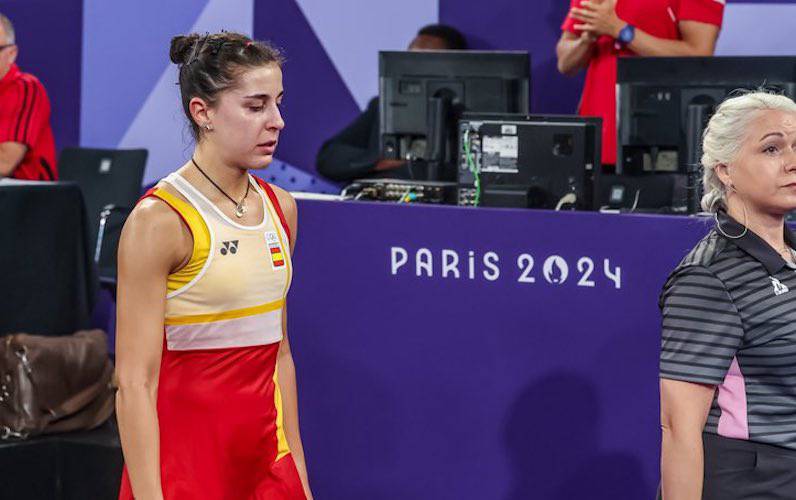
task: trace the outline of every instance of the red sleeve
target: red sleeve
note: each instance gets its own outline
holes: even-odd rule
[[[12,84],[14,85],[0,108],[0,142],[16,142],[24,144],[31,148],[35,145],[42,130],[49,126],[50,106],[46,92],[40,82],[34,80],[20,79]]]
[[[577,20],[571,17],[568,11],[566,16],[561,26],[561,30],[569,32],[578,35],[581,33],[579,31],[574,29],[574,25],[579,23]],[[580,2],[583,0],[570,0],[570,8],[580,6]]]
[[[144,193],[135,204],[139,203],[145,199],[149,197],[156,197],[155,192],[157,190],[157,186],[153,186]]]
[[[678,17],[679,21],[695,21],[715,25],[721,27],[724,12],[725,0],[681,0],[680,5],[680,11]]]

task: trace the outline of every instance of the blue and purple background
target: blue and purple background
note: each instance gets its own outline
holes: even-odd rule
[[[713,221],[678,217],[490,209],[302,200],[299,204],[299,235],[295,256],[295,276],[288,303],[291,346],[296,361],[303,440],[317,499],[408,500],[653,500],[658,482],[660,445],[658,361],[660,338],[658,295],[669,272],[707,231]],[[443,258],[458,260],[458,273],[443,271]],[[406,263],[393,271],[393,254],[400,263],[402,252],[406,252]]]
[[[657,363],[659,339],[657,296],[667,274],[709,226],[704,222],[683,218],[565,214],[530,211],[300,201],[301,234],[295,257],[297,268],[290,300],[290,335],[298,371],[303,437],[317,499],[606,500],[652,498],[658,479],[659,433]],[[151,153],[145,180],[150,183],[179,165],[192,150],[178,101],[175,72],[168,62],[168,42],[174,34],[192,31],[239,30],[281,45],[288,57],[285,73],[287,127],[277,155],[294,176],[314,173],[314,155],[322,141],[350,121],[376,92],[377,50],[404,48],[420,25],[440,21],[461,28],[474,48],[528,50],[533,58],[533,111],[574,113],[582,82],[556,73],[554,47],[569,0],[403,0],[399,2],[340,0],[188,0],[117,2],[98,0],[0,0],[0,9],[16,22],[21,67],[41,77],[53,101],[53,120],[58,146],[147,147]],[[729,2],[718,54],[779,55],[796,53],[792,30],[796,1]],[[460,277],[442,277],[442,254],[458,256]],[[407,251],[407,264],[391,273],[392,247]],[[497,255],[500,276],[495,279],[483,260],[488,251]],[[584,282],[576,264],[587,256],[595,268]],[[567,262],[569,274],[563,281],[558,267],[545,270],[545,262]],[[470,251],[474,254],[475,279],[466,276]],[[431,255],[432,276],[416,264]],[[621,267],[621,288],[607,276]],[[517,261],[523,253],[535,258],[534,266]]]
[[[270,41],[283,48],[289,60],[285,68],[285,116],[287,125],[277,153],[282,163],[313,174],[315,154],[321,143],[355,117],[377,91],[377,50],[404,48],[421,25],[436,22],[451,24],[465,33],[474,49],[527,50],[532,54],[533,111],[543,113],[574,113],[583,79],[562,77],[555,69],[554,47],[560,33],[559,27],[569,5],[568,0],[491,0],[487,2],[472,0],[370,0],[187,0],[116,2],[100,0],[0,0],[0,10],[15,22],[20,50],[20,66],[42,78],[53,103],[53,122],[58,148],[76,145],[107,148],[144,147],[151,151],[145,181],[155,181],[185,161],[192,147],[177,96],[175,68],[168,61],[169,39],[176,34],[194,31],[237,30]],[[767,55],[796,53],[796,44],[792,37],[792,21],[796,16],[796,0],[729,1],[717,53]]]

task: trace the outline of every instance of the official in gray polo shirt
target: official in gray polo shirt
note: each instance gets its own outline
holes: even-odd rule
[[[666,281],[660,300],[663,319],[660,373],[662,435],[662,484],[664,500],[796,499],[796,260],[794,256],[795,237],[784,224],[785,214],[796,209],[796,103],[786,97],[759,91],[724,100],[709,122],[703,139],[704,209],[715,214],[715,227],[681,262]]]

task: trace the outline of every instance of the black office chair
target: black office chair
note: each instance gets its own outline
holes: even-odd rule
[[[117,248],[122,226],[139,197],[148,153],[147,149],[121,150],[113,150],[78,148],[67,148],[62,151],[58,167],[60,180],[77,183],[83,194],[89,221],[90,244],[94,254],[94,260],[97,266],[101,284],[110,288],[114,295],[117,273],[116,264]]]

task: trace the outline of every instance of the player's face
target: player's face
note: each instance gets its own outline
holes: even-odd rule
[[[222,155],[241,168],[263,168],[272,162],[280,134],[285,125],[280,108],[283,97],[282,72],[279,66],[274,63],[256,68],[247,69],[239,75],[235,86],[221,93],[217,102],[208,112],[208,117],[213,125],[213,132],[205,137],[218,147]]]

